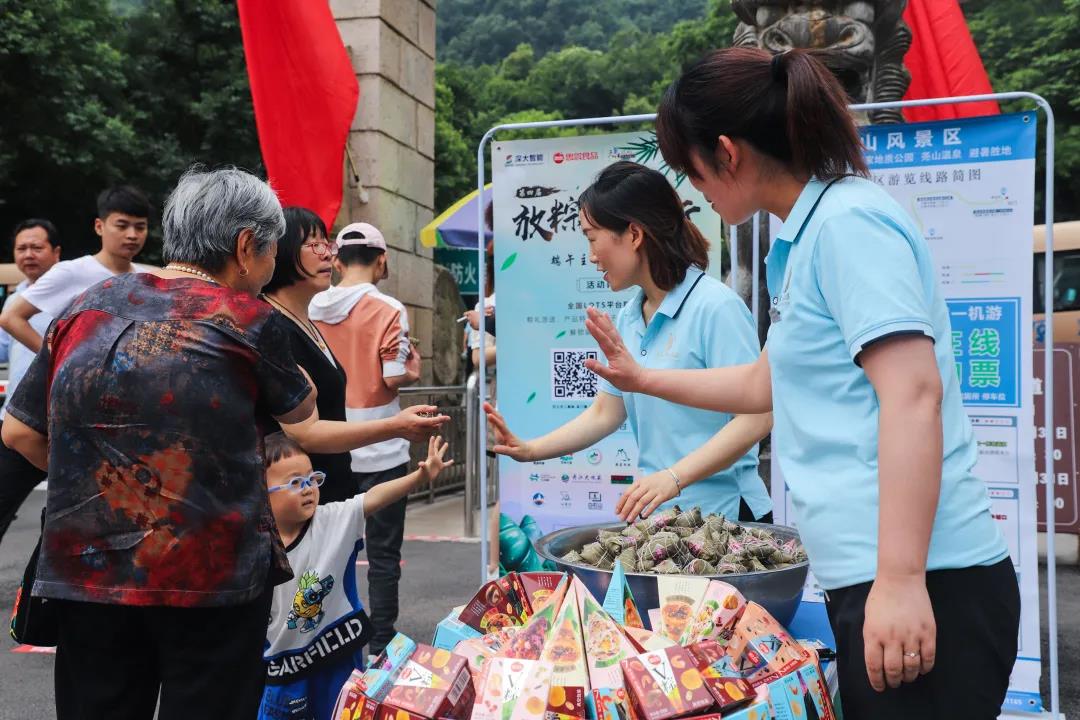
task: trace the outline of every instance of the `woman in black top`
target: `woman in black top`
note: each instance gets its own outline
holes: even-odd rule
[[[346,421],[345,406],[346,375],[308,315],[308,307],[313,296],[330,287],[331,263],[337,249],[328,238],[325,224],[313,211],[299,207],[285,207],[286,229],[277,246],[275,270],[270,281],[263,289],[265,299],[288,320],[289,338],[294,359],[309,376],[317,392],[316,401],[320,420]],[[383,420],[341,423],[339,442],[307,449],[314,467],[326,473],[326,480],[320,491],[320,504],[349,499],[358,492],[351,474],[351,449],[399,436],[413,441],[425,439],[449,418],[423,416],[435,412],[435,406],[410,406],[394,417]]]

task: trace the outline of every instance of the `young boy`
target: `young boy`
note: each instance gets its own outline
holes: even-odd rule
[[[265,439],[266,476],[272,512],[296,579],[275,588],[264,656],[267,666],[267,679],[259,719],[324,720],[330,717],[338,692],[354,668],[363,668],[363,648],[372,632],[357,591],[356,557],[364,545],[365,518],[406,496],[417,485],[434,479],[454,462],[443,460],[448,446],[439,436],[429,439],[428,456],[414,473],[380,484],[349,500],[319,506],[319,487],[326,476],[313,470],[310,460],[301,447],[282,433],[274,433]]]

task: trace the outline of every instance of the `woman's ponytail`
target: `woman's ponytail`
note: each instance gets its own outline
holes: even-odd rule
[[[775,57],[786,86],[786,130],[792,153],[792,165],[803,173],[828,181],[847,174],[868,175],[868,169],[863,156],[861,143],[852,117],[847,108],[847,96],[838,80],[815,55],[814,51],[790,50]]]
[[[722,135],[746,140],[760,152],[784,165],[791,173],[827,180],[849,173],[868,175],[861,144],[840,83],[810,51],[794,49],[775,56],[762,49],[740,47],[713,51],[687,71],[665,92],[658,111],[657,135],[661,153],[670,168],[695,176],[693,155],[715,166],[718,138]]]
[[[682,252],[689,264],[703,270],[707,269],[709,262],[708,252],[710,247],[710,243],[693,221],[689,218],[685,217],[680,230],[678,242],[681,247]]]

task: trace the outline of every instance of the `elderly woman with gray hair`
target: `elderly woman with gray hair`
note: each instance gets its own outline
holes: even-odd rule
[[[262,456],[262,432],[280,425],[309,449],[335,451],[407,431],[395,417],[378,426],[319,421],[312,387],[292,358],[282,316],[257,296],[273,273],[276,243],[286,227],[279,202],[268,184],[237,169],[185,173],[166,205],[163,220],[166,268],[158,274],[130,274],[109,279],[83,294],[52,323],[39,354],[8,405],[2,440],[49,473],[47,510],[33,595],[53,600],[57,618],[56,701],[58,718],[153,718],[160,694],[159,717],[252,718],[257,713],[265,671],[261,656],[273,586],[292,576],[269,509]],[[416,418],[437,426],[439,418]]]

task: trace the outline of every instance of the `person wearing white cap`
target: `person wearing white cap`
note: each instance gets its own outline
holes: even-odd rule
[[[387,245],[381,232],[371,224],[360,222],[347,225],[336,236],[337,255],[334,264],[341,282],[314,297],[308,312],[346,372],[346,416],[348,420],[373,420],[396,415],[400,409],[398,389],[419,380],[419,354],[409,336],[409,322],[405,308],[399,301],[379,291],[375,285],[389,276]],[[398,587],[405,514],[404,498],[368,517],[366,531],[371,619],[374,630],[368,651],[376,656],[394,636],[398,609]],[[389,440],[352,451],[351,465],[358,492],[365,492],[379,484],[408,474],[409,442],[402,440]]]

